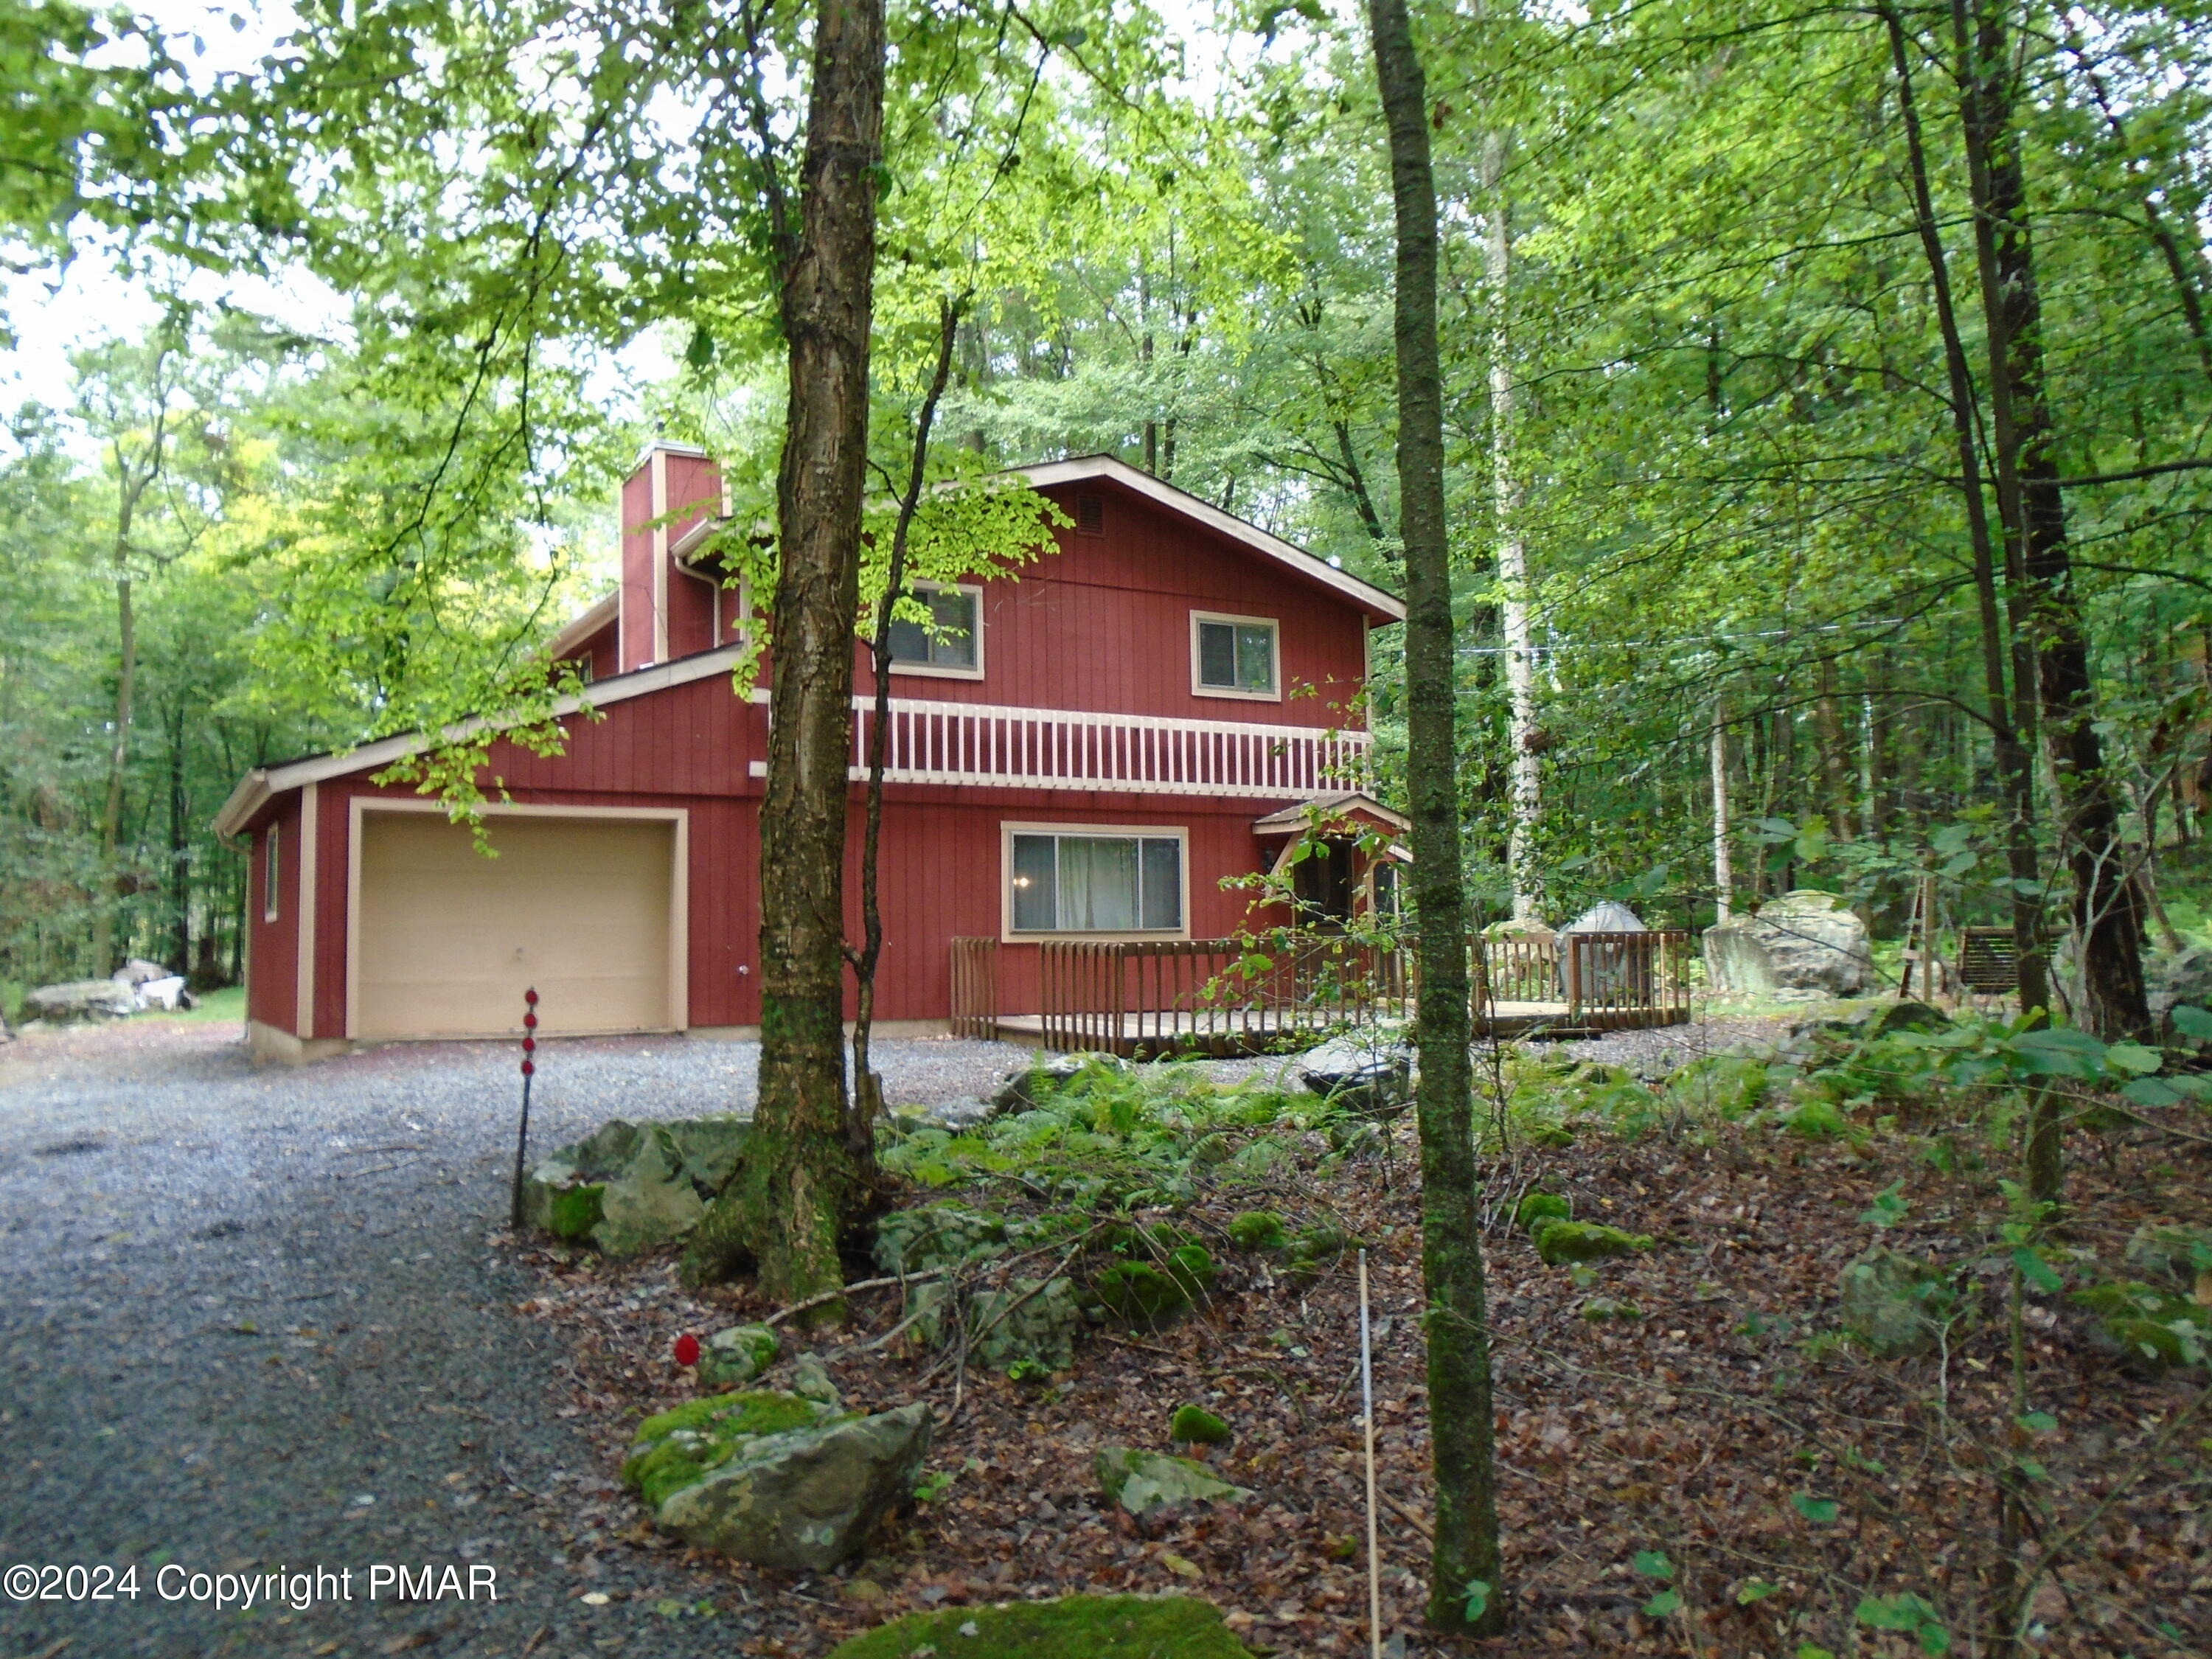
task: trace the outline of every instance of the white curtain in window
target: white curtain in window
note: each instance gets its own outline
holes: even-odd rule
[[[1129,838],[1063,837],[1059,843],[1058,896],[1059,927],[1066,931],[1134,931],[1139,926],[1138,842]]]

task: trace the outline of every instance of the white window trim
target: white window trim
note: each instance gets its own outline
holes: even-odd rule
[[[1278,618],[1194,611],[1190,613],[1189,640],[1192,693],[1194,696],[1249,702],[1283,702],[1283,671],[1280,623]],[[1272,669],[1273,688],[1265,691],[1208,685],[1201,680],[1200,624],[1207,623],[1267,627],[1273,641]]]
[[[271,823],[264,832],[262,878],[263,895],[262,920],[264,924],[277,922],[281,917],[282,846],[281,842],[281,823]]]
[[[981,585],[965,583],[915,582],[909,586],[908,593],[917,598],[927,592],[957,592],[971,595],[975,603],[975,624],[974,633],[975,663],[972,668],[949,665],[903,662],[894,658],[890,671],[892,675],[981,681],[985,677],[985,636],[983,590]]]
[[[1030,944],[1063,939],[1094,939],[1106,941],[1151,941],[1181,940],[1191,938],[1189,830],[1186,825],[1106,824],[1081,822],[1002,821],[1000,889],[1001,899],[1001,944]],[[1106,838],[1175,839],[1179,842],[1180,927],[1172,930],[1082,931],[1066,930],[1016,932],[1013,927],[1012,840],[1016,833]]]

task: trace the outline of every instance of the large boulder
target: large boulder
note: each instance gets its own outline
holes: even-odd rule
[[[131,1017],[141,1010],[134,988],[125,981],[111,978],[58,983],[36,988],[25,995],[20,1014],[26,1022],[36,1020],[58,1024],[79,1023]]]
[[[1224,1480],[1205,1466],[1190,1459],[1121,1446],[1102,1447],[1094,1458],[1094,1470],[1105,1496],[1141,1522],[1203,1504],[1243,1501],[1255,1494]]]
[[[924,1401],[874,1415],[845,1413],[796,1395],[763,1391],[699,1400],[644,1421],[622,1473],[653,1510],[656,1527],[692,1546],[762,1565],[821,1572],[860,1553],[873,1524],[890,1508],[910,1496],[931,1439],[932,1417]]]
[[[1370,1031],[1339,1035],[1307,1053],[1299,1061],[1298,1074],[1306,1090],[1354,1110],[1387,1112],[1402,1108],[1412,1096],[1414,1056],[1412,1049],[1399,1034]]]
[[[750,1125],[736,1116],[721,1115],[640,1125],[612,1119],[586,1139],[559,1149],[536,1166],[525,1183],[526,1223],[571,1243],[588,1243],[610,1257],[630,1257],[682,1239],[698,1222],[738,1167]]]
[[[2172,1017],[2175,1006],[2186,1006],[2212,1011],[2212,949],[2197,945],[2159,958],[2151,964],[2146,975],[2148,1006],[2160,1042],[2170,1047],[2196,1048],[2199,1041],[2185,1036],[2174,1028]]]
[[[1764,904],[1754,915],[1736,917],[1707,930],[1703,938],[1708,982],[1716,991],[1768,995],[1780,990],[1812,990],[1838,996],[1856,995],[1869,988],[1873,975],[1869,936],[1865,924],[1834,894],[1798,889]]]

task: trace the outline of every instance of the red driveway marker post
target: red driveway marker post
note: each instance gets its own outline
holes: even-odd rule
[[[536,1008],[540,998],[533,987],[526,991],[525,1035],[522,1041],[523,1057],[520,1065],[522,1088],[520,1116],[511,1194],[511,1227],[519,1236],[524,1223],[524,1177],[532,1082],[534,1073],[535,1030],[538,1024]]]

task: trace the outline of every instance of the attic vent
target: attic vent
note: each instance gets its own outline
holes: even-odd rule
[[[1076,501],[1076,527],[1079,533],[1087,535],[1103,535],[1103,498],[1095,495],[1079,495]]]

